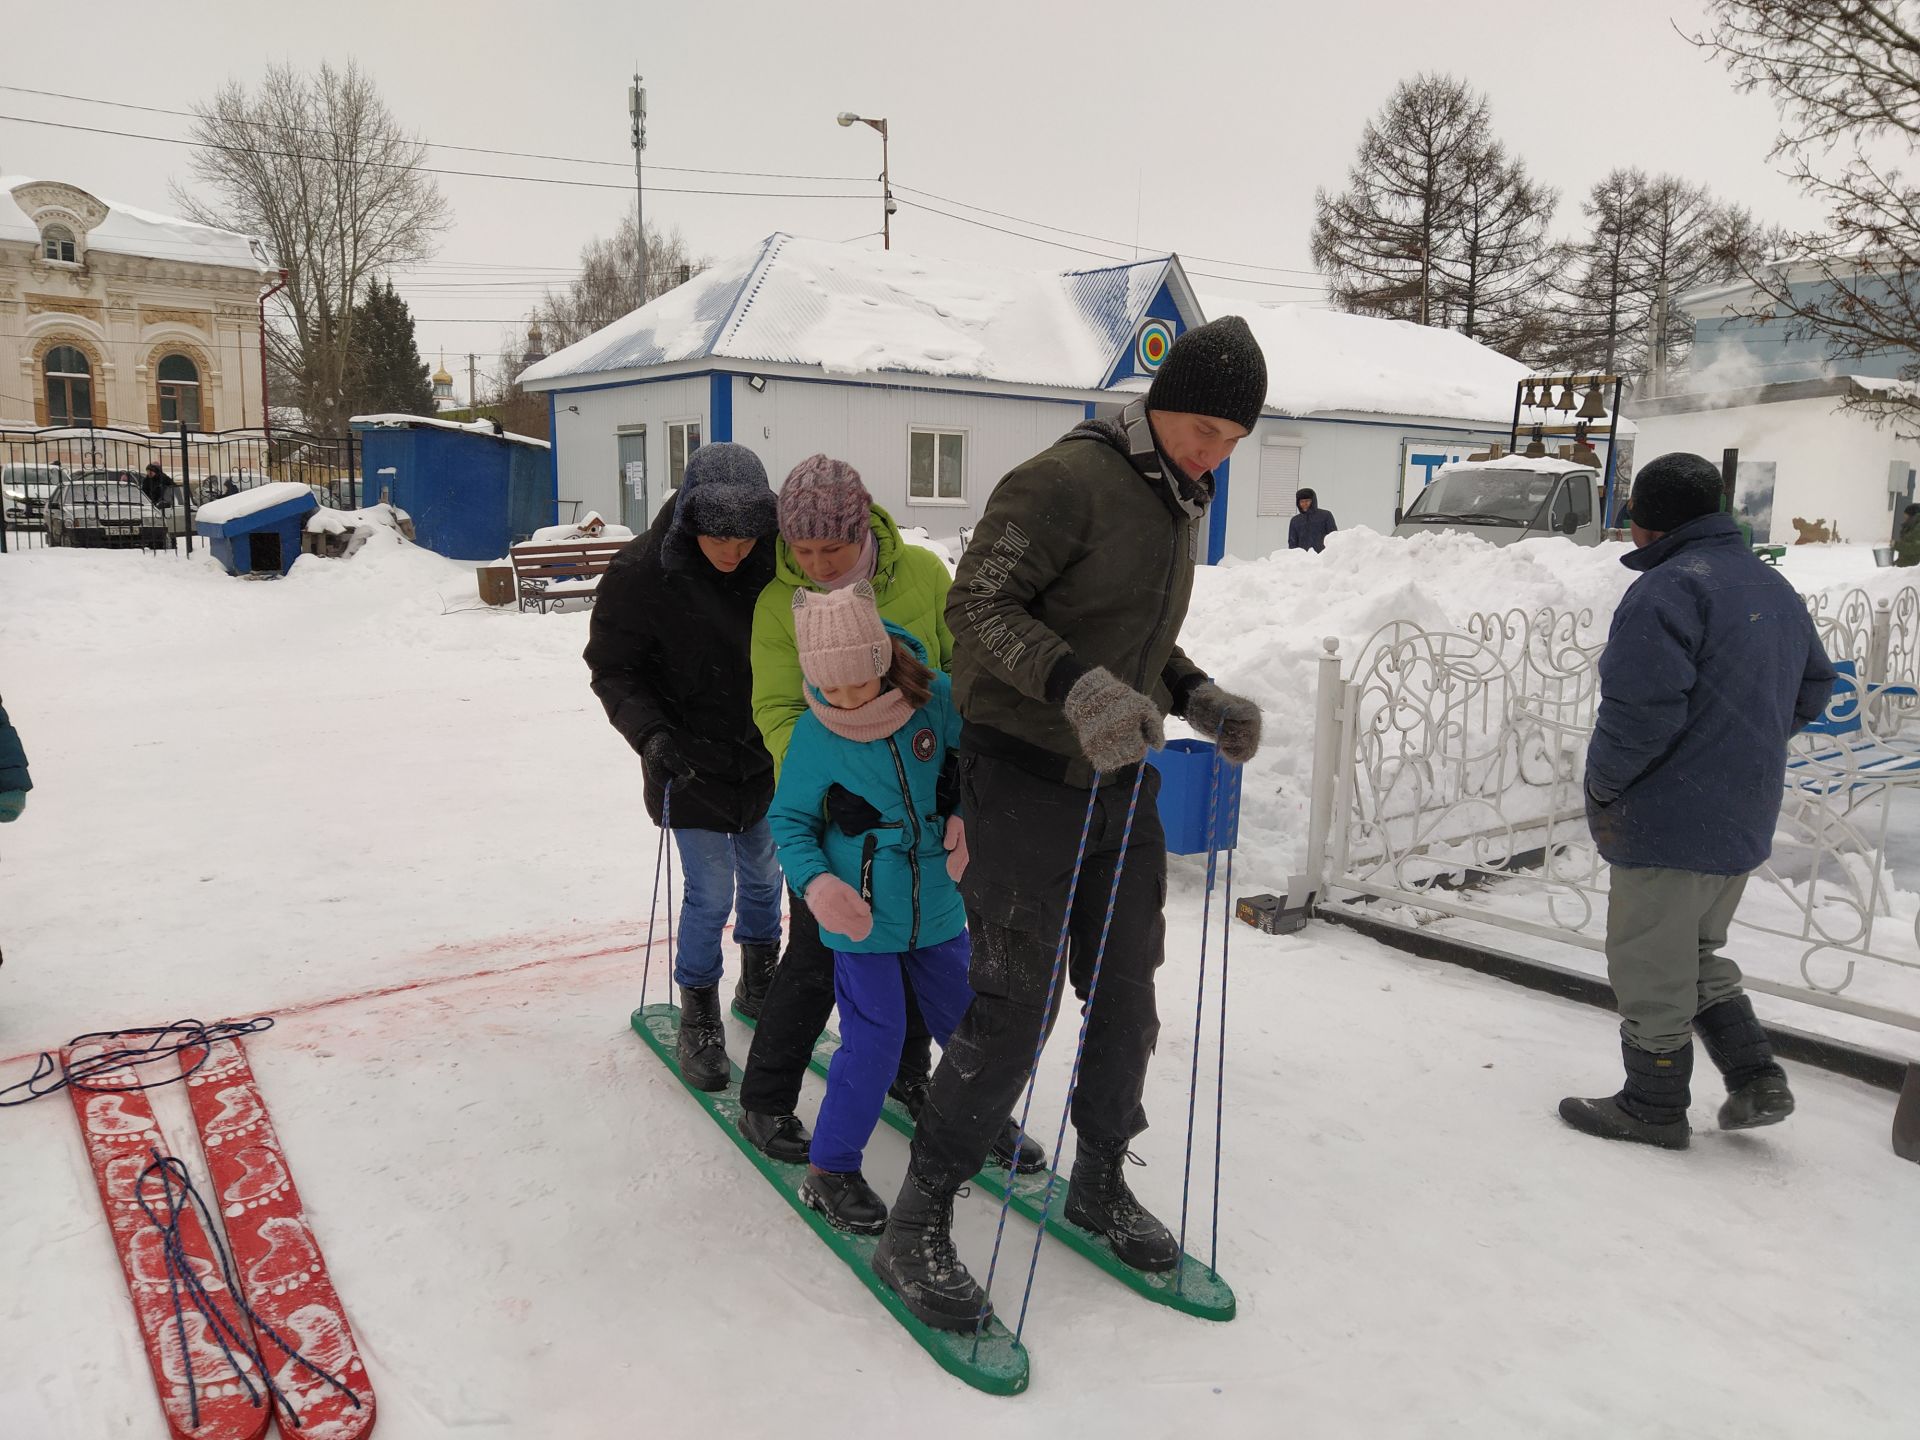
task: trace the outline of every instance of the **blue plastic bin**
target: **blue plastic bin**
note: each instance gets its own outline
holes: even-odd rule
[[[1160,773],[1158,807],[1169,853],[1185,855],[1204,854],[1208,849],[1208,828],[1215,744],[1200,739],[1177,739],[1168,742],[1163,749],[1149,753],[1149,761]],[[1215,847],[1223,850],[1234,847],[1236,843],[1242,767],[1221,762],[1215,831]]]

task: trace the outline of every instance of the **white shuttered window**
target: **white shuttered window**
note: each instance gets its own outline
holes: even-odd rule
[[[1302,446],[1296,443],[1275,444],[1269,443],[1262,446],[1260,454],[1259,484],[1257,517],[1289,517],[1295,510],[1295,493],[1300,487]]]

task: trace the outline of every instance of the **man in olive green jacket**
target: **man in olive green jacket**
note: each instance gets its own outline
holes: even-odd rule
[[[962,880],[972,942],[972,1005],[944,1051],[919,1121],[909,1171],[872,1264],[925,1324],[964,1331],[986,1313],[987,1299],[956,1256],[950,1235],[954,1191],[978,1168],[1024,1085],[1068,983],[1085,1003],[1117,872],[1120,876],[1073,1107],[1077,1146],[1064,1215],[1107,1239],[1120,1259],[1143,1270],[1172,1269],[1180,1251],[1169,1230],[1134,1198],[1122,1173],[1129,1142],[1147,1126],[1140,1098],[1159,1027],[1153,981],[1163,955],[1166,854],[1156,807],[1157,771],[1147,771],[1129,838],[1121,843],[1138,765],[1163,741],[1162,716],[1179,713],[1239,764],[1257,750],[1261,715],[1253,703],[1219,689],[1178,647],[1218,467],[1258,421],[1267,390],[1264,359],[1244,321],[1232,316],[1188,332],[1174,344],[1147,394],[1109,420],[1091,420],[1007,475],[994,492],[962,561],[946,609],[954,635],[953,690],[964,720],[958,786],[971,860]],[[1053,988],[1054,953],[1064,925],[1070,938],[1069,975]],[[1071,913],[1067,903],[1084,825],[1087,839]]]
[[[1897,567],[1911,567],[1920,564],[1920,504],[1908,504],[1903,513],[1903,526],[1897,537],[1894,562]]]

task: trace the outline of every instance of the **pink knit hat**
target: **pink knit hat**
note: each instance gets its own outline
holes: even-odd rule
[[[892,641],[879,614],[872,587],[863,581],[845,590],[832,592],[794,591],[793,614],[799,659],[806,681],[817,689],[857,685],[886,675],[892,666]]]
[[[779,495],[778,515],[781,534],[787,541],[860,541],[869,529],[872,498],[855,469],[845,462],[817,453],[797,465],[786,478]]]

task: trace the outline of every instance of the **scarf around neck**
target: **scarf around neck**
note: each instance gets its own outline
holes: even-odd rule
[[[857,743],[870,743],[888,738],[906,725],[915,711],[904,693],[894,688],[883,689],[875,698],[856,708],[842,709],[827,703],[809,683],[806,687],[807,703],[815,715],[833,732]]]
[[[877,543],[873,531],[869,527],[865,533],[860,554],[855,563],[844,575],[824,587],[829,593],[847,589],[863,581],[871,581],[877,571]]]

